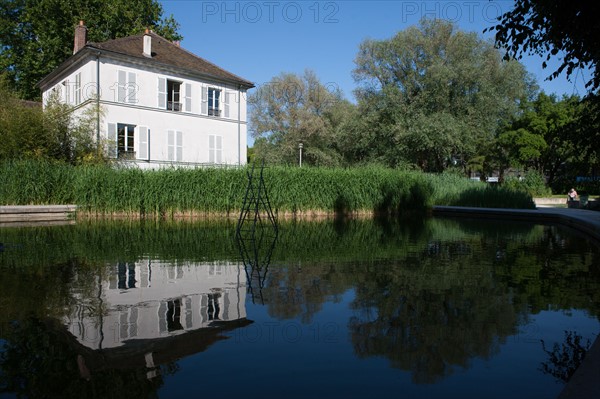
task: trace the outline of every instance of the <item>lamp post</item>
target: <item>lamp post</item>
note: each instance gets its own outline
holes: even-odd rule
[[[302,155],[303,143],[300,141],[298,145],[299,151],[299,167],[303,166],[302,165]]]

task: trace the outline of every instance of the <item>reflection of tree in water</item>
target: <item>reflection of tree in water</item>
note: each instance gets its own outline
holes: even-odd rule
[[[529,228],[520,234],[483,234],[474,229],[472,237],[464,234],[459,240],[446,237],[430,237],[425,245],[419,243],[420,251],[409,251],[404,258],[394,262],[386,262],[352,271],[358,275],[359,284],[353,304],[356,314],[349,323],[356,352],[361,356],[387,356],[395,367],[412,371],[414,380],[420,383],[430,383],[450,374],[458,367],[468,367],[472,357],[491,357],[507,337],[515,333],[518,325],[526,323],[526,314],[550,308],[572,308],[589,309],[597,315],[599,302],[598,279],[589,279],[598,274],[598,252],[591,249],[587,241],[558,236],[554,227],[538,226],[534,229]],[[588,258],[580,258],[584,252]]]
[[[173,374],[177,371],[177,366],[174,362],[160,367],[160,373],[153,373],[153,378],[148,378],[148,369],[144,367],[132,369],[122,369],[106,368],[102,370],[96,370],[91,378],[81,355],[82,348],[75,348],[72,340],[59,322],[54,320],[43,321],[35,318],[28,318],[13,324],[5,336],[6,342],[0,353],[0,392],[13,392],[28,397],[61,398],[117,398],[152,397],[163,384],[163,376]]]
[[[462,368],[469,367],[472,358],[488,358],[494,355],[507,337],[516,333],[519,325],[527,324],[527,314],[549,308],[576,308],[593,310],[599,303],[598,279],[590,280],[599,270],[593,267],[597,255],[584,240],[574,239],[572,235],[558,236],[554,227],[504,222],[500,224],[463,223],[437,219],[411,230],[410,225],[387,224],[382,226],[369,221],[351,221],[347,223],[318,224],[318,228],[309,229],[310,223],[299,223],[282,230],[281,244],[273,257],[275,263],[282,263],[287,266],[271,267],[263,292],[270,315],[281,319],[299,317],[308,324],[326,301],[333,301],[349,289],[355,289],[354,316],[349,322],[351,337],[357,354],[364,357],[385,355],[395,367],[413,372],[414,381],[421,383],[434,382]],[[289,251],[290,245],[294,248],[305,247],[306,255],[295,258],[297,251]],[[586,252],[591,259],[572,261]],[[361,259],[340,262],[340,257]]]
[[[498,280],[508,285],[514,292],[514,302],[516,306],[528,306],[533,314],[548,309],[551,303],[553,309],[586,309],[593,315],[600,315],[600,292],[599,288],[600,276],[600,253],[590,242],[575,234],[569,234],[566,229],[558,229],[552,226],[538,226],[539,234],[526,240],[520,239],[505,240],[505,257],[497,262],[497,266],[494,271]]]
[[[567,383],[583,361],[592,343],[588,339],[585,345],[581,345],[582,337],[572,331],[565,331],[565,340],[563,344],[554,343],[552,351],[547,349],[543,340],[541,341],[544,352],[549,356],[549,361],[541,363],[541,370],[546,374],[552,375],[558,381]]]
[[[295,266],[282,267],[271,269],[268,277],[267,284],[263,291],[265,298],[265,304],[268,308],[268,313],[273,317],[286,319],[300,316],[302,323],[310,323],[314,314],[321,310],[323,304],[330,300],[335,300],[335,296],[344,292],[346,288],[342,288],[336,281],[332,281],[332,276],[328,271],[327,265],[315,263],[311,264],[303,264],[299,263]]]
[[[478,262],[474,258],[469,261],[461,256],[460,261],[447,259],[447,264],[442,265],[429,259],[413,260],[411,265],[399,263],[383,263],[362,272],[371,276],[356,291],[356,297],[352,304],[356,312],[348,324],[356,353],[361,357],[382,356],[389,358],[393,367],[413,372],[413,380],[418,383],[432,383],[453,373],[456,367],[467,368],[474,357],[489,358],[497,352],[500,345],[508,335],[515,333],[519,317],[511,302],[510,296],[502,287],[495,287],[488,270],[474,267]],[[440,244],[441,251],[447,249],[444,244]]]

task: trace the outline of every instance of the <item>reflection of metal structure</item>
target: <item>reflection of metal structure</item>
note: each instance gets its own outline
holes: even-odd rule
[[[277,230],[271,235],[265,234],[265,231],[261,228],[259,240],[245,240],[238,235],[237,240],[239,251],[245,268],[247,279],[247,286],[254,304],[255,302],[255,295],[254,288],[258,288],[258,296],[264,305],[264,299],[262,295],[262,290],[264,286],[271,256],[275,246],[277,238]]]
[[[241,257],[244,263],[247,277],[249,291],[254,303],[255,297],[253,287],[258,287],[260,299],[263,303],[262,290],[264,285],[269,263],[278,235],[278,225],[271,208],[264,180],[264,160],[260,168],[260,172],[257,183],[254,174],[255,168],[254,163],[248,175],[248,184],[236,231],[236,239]]]

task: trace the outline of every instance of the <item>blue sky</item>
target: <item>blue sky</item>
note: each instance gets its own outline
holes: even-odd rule
[[[235,1],[161,0],[166,15],[172,14],[181,25],[180,30],[184,37],[182,47],[214,63],[259,85],[265,84],[281,72],[302,73],[306,68],[315,71],[322,83],[338,86],[348,100],[355,101],[352,92],[356,86],[351,75],[359,44],[367,38],[380,39],[390,38],[397,32],[417,23],[422,16],[448,19],[458,24],[461,29],[476,32],[485,38],[493,38],[491,33],[482,34],[483,29],[493,25],[497,16],[511,9],[513,4],[512,0],[456,1],[447,0],[409,1],[335,1],[295,0]],[[552,70],[541,68],[542,59],[531,56],[522,60],[528,71],[535,76],[540,87],[548,93],[585,95],[584,79],[590,77],[589,73],[577,76],[569,82],[564,75],[552,81],[544,81]]]

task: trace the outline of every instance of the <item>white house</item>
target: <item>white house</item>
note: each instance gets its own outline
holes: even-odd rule
[[[254,84],[183,49],[177,42],[171,42],[147,29],[143,34],[97,43],[87,42],[87,27],[81,22],[75,29],[74,54],[39,83],[45,105],[52,92],[57,92],[63,101],[75,107],[75,113],[82,113],[87,108],[101,108],[102,116],[98,112],[95,138],[108,143],[109,156],[134,163],[143,168],[156,168],[162,165],[242,165],[246,163],[247,132],[246,93]]]

